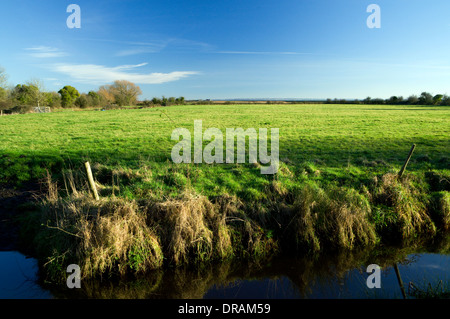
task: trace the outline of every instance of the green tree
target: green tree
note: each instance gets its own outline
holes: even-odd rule
[[[393,96],[388,99],[390,100],[387,100],[387,104],[391,105],[395,105],[398,104],[399,99],[398,98],[397,96]]]
[[[175,103],[178,105],[184,105],[185,103],[185,99],[184,97],[181,97],[177,98]]]
[[[11,100],[9,97],[9,91],[6,89],[2,87],[0,87],[0,110],[3,115],[3,110],[7,110],[11,108],[13,105]]]
[[[71,107],[74,103],[79,96],[80,98],[80,93],[74,87],[70,86],[66,86],[59,91],[58,92],[61,96],[61,103],[64,108]]]
[[[12,100],[6,99],[5,100],[1,100],[0,103],[0,110],[2,115],[4,110],[8,110],[12,108],[13,106],[12,102],[10,101]]]
[[[75,102],[74,102],[77,107],[84,108],[88,107],[90,103],[90,99],[88,95],[83,93],[77,98]]]
[[[172,105],[176,104],[176,100],[175,97],[169,97],[168,101],[168,105]]]
[[[436,105],[440,105],[443,98],[443,95],[442,94],[438,94],[434,96],[433,99],[433,104]]]
[[[444,95],[441,101],[441,105],[446,106],[450,106],[450,96],[446,95]]]
[[[418,104],[419,103],[419,99],[416,95],[412,95],[410,96],[409,96],[407,100],[407,104],[412,105]]]
[[[426,92],[422,92],[419,98],[419,104],[422,105],[432,105],[433,103],[433,97],[430,93]]]
[[[46,92],[45,95],[45,104],[52,108],[57,108],[61,107],[61,95],[56,92]]]
[[[7,99],[8,93],[6,89],[2,87],[0,87],[0,101],[6,100]]]
[[[13,90],[11,96],[12,94],[12,99],[18,104],[24,106],[29,106],[33,105],[34,101],[34,98],[36,94],[34,91],[38,89],[36,87],[24,84],[18,84]]]
[[[153,105],[162,105],[162,103],[161,99],[160,99],[156,97],[155,96],[152,100]]]
[[[97,92],[91,91],[87,93],[89,94],[88,95],[89,101],[90,106],[99,106],[101,103],[101,97]]]
[[[381,105],[385,104],[385,100],[380,98],[375,98],[371,100],[371,104],[380,105]],[[340,102],[342,103],[340,104],[346,104],[344,103]]]

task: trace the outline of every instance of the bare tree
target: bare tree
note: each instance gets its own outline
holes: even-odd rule
[[[113,104],[114,102],[114,96],[111,94],[110,89],[110,85],[104,85],[102,86],[101,86],[97,92],[97,93],[101,98],[102,101],[109,104]]]
[[[7,82],[8,77],[6,73],[4,68],[0,66],[0,88],[2,88],[6,90],[8,85]]]
[[[43,81],[39,79],[35,78],[34,78],[27,82],[28,87],[29,86],[34,88],[31,91],[32,97],[34,102],[36,102],[38,107],[45,103],[46,99],[45,91],[45,87]]]
[[[119,80],[114,82],[114,84],[110,85],[104,87],[104,89],[108,91],[109,95],[114,97],[115,102],[120,106],[131,105],[135,105],[137,101],[138,96],[142,94],[140,87],[131,82],[124,80]]]
[[[7,79],[7,75],[4,68],[0,67],[0,115],[3,115],[3,110],[5,110],[11,107],[10,101],[8,99]]]

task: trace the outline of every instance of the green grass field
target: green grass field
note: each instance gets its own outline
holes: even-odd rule
[[[217,106],[183,106],[134,110],[115,110],[103,112],[87,111],[54,113],[50,114],[34,114],[2,117],[0,124],[1,132],[0,141],[2,154],[56,158],[61,157],[77,159],[87,155],[94,160],[127,162],[141,158],[158,160],[170,157],[170,150],[174,143],[170,139],[171,131],[177,127],[185,127],[192,130],[194,119],[202,119],[204,128],[215,127],[221,129],[237,127],[270,128],[280,128],[280,139],[281,157],[287,157],[294,162],[319,159],[329,166],[340,166],[363,156],[369,160],[382,159],[393,164],[399,164],[404,158],[412,142],[418,145],[418,152],[429,155],[433,161],[448,154],[449,141],[450,107],[438,107],[343,105],[235,105]]]
[[[449,139],[450,107],[346,105],[269,105],[189,105],[160,108],[101,111],[89,110],[7,116],[0,117],[0,179],[4,184],[15,185],[45,177],[47,169],[51,175],[48,194],[41,207],[42,213],[27,216],[24,231],[49,272],[56,276],[65,275],[64,266],[67,262],[83,265],[84,273],[96,274],[128,267],[135,272],[157,267],[168,261],[176,264],[237,256],[266,256],[278,251],[313,251],[371,245],[381,241],[415,239],[419,234],[434,235],[447,232],[450,227],[450,202]],[[214,127],[226,132],[225,128],[280,128],[280,167],[276,175],[262,175],[258,164],[174,164],[171,160],[171,149],[177,142],[171,140],[172,131],[179,127],[188,128],[193,136],[194,120],[203,120],[203,130]],[[91,163],[101,199],[94,202],[88,192],[83,164],[86,160]],[[413,143],[416,149],[402,180],[396,177]]]
[[[139,188],[176,189],[160,181],[171,165],[170,152],[176,142],[171,140],[172,129],[184,126],[193,133],[194,120],[203,119],[203,130],[213,126],[225,132],[225,128],[280,128],[280,159],[293,172],[303,171],[305,165],[324,174],[319,178],[329,180],[342,180],[366,177],[371,174],[400,168],[404,161],[412,144],[416,144],[417,148],[408,167],[409,171],[448,168],[450,141],[449,135],[450,107],[339,105],[214,105],[209,106],[183,106],[134,110],[90,111],[73,111],[48,114],[32,114],[16,116],[5,116],[0,119],[0,162],[3,168],[0,174],[1,180],[9,182],[24,181],[42,174],[44,167],[55,173],[65,167],[79,168],[84,160],[108,166],[136,169],[149,166],[156,173]],[[225,192],[237,193],[254,189],[259,190],[270,177],[262,176],[250,165],[192,165],[194,177],[190,180],[198,190],[206,194]],[[181,164],[179,173],[186,176],[186,169]],[[181,183],[186,182],[182,176],[178,176]]]

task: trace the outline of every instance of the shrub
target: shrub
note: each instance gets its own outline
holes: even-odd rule
[[[32,112],[33,107],[29,105],[19,105],[12,107],[10,110],[11,113],[16,113],[23,114]]]

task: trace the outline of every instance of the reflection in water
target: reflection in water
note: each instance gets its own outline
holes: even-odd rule
[[[90,298],[101,299],[105,298],[134,299],[185,299],[218,298],[236,299],[241,298],[268,299],[283,298],[403,298],[403,293],[398,281],[399,275],[404,285],[404,293],[410,298],[408,291],[411,282],[417,287],[428,287],[429,283],[435,286],[441,280],[447,292],[450,288],[450,243],[448,239],[426,249],[412,248],[389,248],[351,252],[342,252],[338,254],[319,257],[277,257],[261,262],[246,263],[233,261],[207,265],[195,269],[179,268],[154,271],[142,277],[117,280],[82,280],[81,289],[68,289],[65,284],[51,286],[42,283],[38,285],[37,266],[36,261],[17,252],[0,252],[0,299],[11,298]],[[382,268],[381,277],[381,289],[368,289],[366,283],[367,276],[366,269],[369,264],[377,264]],[[397,265],[398,275],[394,265]]]
[[[0,299],[32,299],[37,298],[41,299],[46,298],[51,298],[52,296],[49,292],[40,287],[37,283],[37,271],[38,269],[36,260],[26,257],[18,252],[10,251],[0,252]]]
[[[450,286],[450,262],[449,247],[448,243],[432,249],[393,248],[341,253],[325,257],[274,258],[263,263],[247,263],[227,262],[205,266],[195,269],[182,268],[154,271],[144,277],[118,281],[98,280],[82,281],[82,289],[70,290],[65,287],[52,288],[53,295],[58,298],[84,298],[179,299],[224,298],[230,299],[241,298],[273,299],[280,298],[403,298],[394,265],[398,265],[398,271],[406,288],[409,282],[423,286],[443,280]],[[381,289],[369,289],[366,284],[367,274],[366,269],[369,264],[377,264],[382,268],[381,279],[382,285]]]

